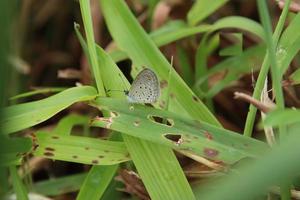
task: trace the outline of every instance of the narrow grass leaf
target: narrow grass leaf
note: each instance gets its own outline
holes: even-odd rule
[[[80,87],[71,88],[47,98],[40,100],[32,102],[15,105],[7,107],[3,109],[3,117],[0,122],[0,127],[4,133],[8,134],[22,130],[30,127],[40,123],[48,119],[57,113],[66,108],[74,103],[82,101],[86,101],[94,99],[97,95],[96,91],[93,87],[87,86]]]
[[[210,15],[227,2],[229,0],[216,0],[212,1],[208,0],[197,0],[192,7],[188,13],[187,18],[188,21],[190,25],[194,26],[195,25]]]
[[[32,185],[32,191],[39,194],[50,196],[54,196],[61,195],[66,193],[75,192],[79,189],[83,182],[85,177],[87,176],[87,173],[81,173],[79,174],[75,174],[57,178],[50,178],[52,179],[37,182]]]
[[[80,192],[77,197],[77,199],[88,199],[90,200],[95,199],[99,199],[104,193],[109,183],[110,183],[114,176],[119,166],[117,165],[113,165],[109,166],[93,166],[89,172],[83,183],[84,187],[84,190],[81,188]]]
[[[26,188],[22,181],[21,177],[19,176],[18,171],[16,166],[13,165],[9,167],[9,171],[11,176],[12,183],[16,197],[19,200],[28,200],[28,193]]]
[[[45,94],[61,92],[64,90],[69,89],[67,88],[41,88],[43,89],[38,89],[33,91],[27,92],[20,94],[17,95],[10,98],[9,100],[14,100],[23,98],[28,97],[30,97],[34,95],[41,94]]]
[[[264,124],[268,126],[275,126],[288,125],[300,122],[300,110],[298,109],[277,109],[269,113],[264,121]],[[285,120],[288,119],[290,120]]]
[[[42,156],[50,159],[67,161],[93,165],[111,165],[130,160],[129,155],[123,142],[110,141],[98,139],[79,136],[64,135],[50,134],[46,132],[36,132],[36,143],[38,146],[34,153],[35,156]]]

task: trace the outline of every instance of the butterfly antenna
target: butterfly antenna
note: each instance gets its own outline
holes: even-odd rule
[[[119,92],[123,92],[127,95],[129,91],[127,90],[129,89],[119,90],[109,89],[108,88],[107,93],[116,91]],[[123,86],[127,86],[126,85],[121,75],[119,74],[118,74],[120,77],[122,81],[123,85]]]

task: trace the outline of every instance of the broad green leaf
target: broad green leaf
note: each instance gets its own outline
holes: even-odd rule
[[[50,134],[46,132],[36,132],[36,140],[37,148],[34,152],[34,156],[41,156],[55,160],[60,160],[80,163],[94,165],[111,165],[123,162],[130,160],[129,155],[124,144],[121,142],[117,142],[79,136],[64,135]]]
[[[203,157],[218,161],[221,161],[228,164],[232,164],[245,157],[259,157],[261,153],[268,149],[265,143],[259,141],[251,138],[244,137],[237,133],[213,126],[207,123],[189,119],[190,118],[184,118],[177,114],[137,104],[131,104],[126,101],[122,100],[107,98],[98,98],[96,101],[101,109],[108,110],[113,114],[108,118],[98,118],[93,121],[93,125],[107,128],[118,131],[147,140],[169,146],[177,150],[187,151]],[[157,117],[169,120],[169,125],[164,124],[154,121],[151,117]]]
[[[94,99],[97,95],[96,91],[93,87],[87,86],[77,87],[71,88],[50,97],[40,100],[32,102],[15,105],[7,107],[3,109],[3,118],[0,119],[0,127],[4,133],[8,134],[25,129],[40,123],[48,119],[57,113],[66,108],[74,103],[82,101],[86,101]]]
[[[229,0],[212,0],[214,1],[208,0],[197,0],[192,7],[188,13],[187,18],[188,21],[190,25],[194,26],[195,25],[210,15],[227,2]]]

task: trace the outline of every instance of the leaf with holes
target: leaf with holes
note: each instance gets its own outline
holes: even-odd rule
[[[95,101],[97,105],[101,105],[101,109],[107,110],[111,112],[111,117],[107,118],[97,118],[93,120],[92,125],[107,128],[147,140],[169,146],[177,150],[188,152],[217,161],[223,162],[229,164],[234,163],[242,158],[249,157],[258,157],[265,151],[268,149],[267,145],[264,143],[254,139],[244,137],[237,133],[213,126],[207,123],[182,117],[176,114],[166,111],[148,107],[143,105],[131,104],[126,101],[122,100],[107,98],[99,98]],[[167,124],[161,123],[165,120],[168,120]]]

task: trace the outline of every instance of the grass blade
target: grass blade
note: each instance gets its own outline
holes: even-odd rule
[[[0,128],[7,134],[22,130],[30,127],[40,123],[48,119],[57,113],[71,105],[76,102],[85,101],[91,100],[95,98],[97,94],[95,88],[88,86],[83,86],[81,87],[76,87],[68,89],[62,92],[47,98],[40,100],[32,102],[15,105],[7,107],[3,110],[3,117],[0,122]]]

